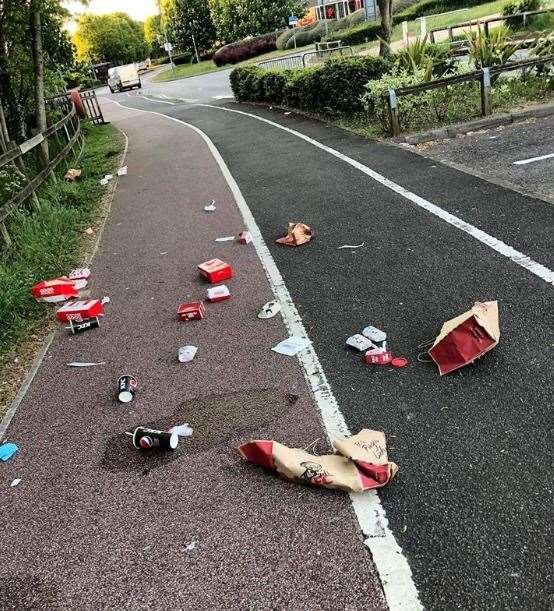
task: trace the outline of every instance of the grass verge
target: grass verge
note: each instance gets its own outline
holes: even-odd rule
[[[0,256],[0,418],[14,383],[10,365],[20,359],[14,355],[25,341],[47,324],[50,310],[46,304],[40,304],[30,297],[29,288],[38,281],[68,273],[72,268],[83,264],[85,238],[85,230],[98,222],[107,188],[99,185],[99,180],[107,173],[113,173],[117,167],[123,146],[123,135],[112,125],[96,126],[84,125],[86,144],[82,159],[75,165],[83,170],[81,178],[76,183],[66,183],[62,177],[68,167],[72,167],[69,159],[67,167],[60,165],[57,184],[43,185],[38,192],[42,210],[32,213],[25,208],[9,217],[8,230],[13,240],[13,246],[10,251]]]

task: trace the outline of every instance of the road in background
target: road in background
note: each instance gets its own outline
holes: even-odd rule
[[[543,202],[479,179],[397,147],[371,142],[325,124],[235,103],[222,108],[171,106],[136,98],[125,102],[180,118],[206,131],[222,154],[245,197],[300,312],[350,429],[365,427],[383,429],[394,442],[392,454],[402,467],[396,484],[380,493],[395,535],[408,558],[424,604],[428,609],[548,608],[552,605],[550,551],[552,511],[550,412],[552,367],[544,352],[553,340],[551,325],[552,285],[488,245],[415,204],[401,189],[395,191],[333,155],[277,127],[228,110],[242,110],[301,132],[376,172],[552,269],[552,210]],[[468,309],[475,300],[499,299],[502,337],[500,345],[476,364],[440,379],[433,364],[419,362],[417,356],[439,331],[442,322]],[[411,360],[407,369],[367,368],[358,356],[345,350],[344,340],[370,323],[388,332],[391,349]],[[317,240],[302,249],[285,249],[273,243],[291,220],[301,220],[315,227]],[[358,250],[338,250],[342,244],[365,244]]]

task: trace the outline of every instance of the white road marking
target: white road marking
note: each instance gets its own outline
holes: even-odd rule
[[[548,154],[523,160],[517,161],[512,164],[516,165],[524,165],[551,158],[554,158],[554,153],[550,153],[552,154]]]
[[[386,187],[457,228],[465,232],[473,237],[550,284],[554,284],[554,272],[545,266],[533,260],[528,256],[478,228],[466,222],[425,199],[413,193],[382,175],[359,162],[338,151],[319,142],[295,130],[272,121],[246,112],[223,107],[206,104],[199,104],[199,106],[211,108],[216,110],[244,115],[268,124],[291,134],[334,156],[369,176]]]
[[[381,581],[384,592],[390,611],[417,611],[423,609],[408,562],[389,527],[385,512],[377,492],[374,490],[363,493],[350,493],[352,505],[365,539],[364,543],[370,550]],[[197,127],[176,118],[152,111],[134,109],[137,113],[148,112],[179,123],[196,132],[206,143],[228,184],[249,231],[275,297],[282,307],[281,312],[290,335],[309,337],[301,318],[257,224],[235,180],[218,150],[208,136]],[[315,402],[320,412],[329,439],[349,437],[351,433],[340,410],[314,348],[310,346],[297,356],[306,379],[312,391]],[[112,100],[107,100],[126,109],[130,108]]]
[[[173,102],[163,100],[155,98],[149,97],[146,95],[143,96],[143,97],[148,100],[150,101],[167,104],[171,105],[175,105],[175,103]]]
[[[234,96],[224,95],[215,95],[217,96],[212,96],[212,99],[218,100],[227,99],[234,99]]]

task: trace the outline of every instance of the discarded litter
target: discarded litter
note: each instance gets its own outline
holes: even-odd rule
[[[103,296],[101,300],[102,305],[103,305],[107,304],[111,302],[111,300],[109,296]]]
[[[445,375],[472,362],[493,348],[498,344],[500,337],[498,306],[497,300],[487,302],[476,302],[470,310],[444,323],[440,333],[428,353],[438,367],[440,375]]]
[[[314,456],[301,449],[293,449],[271,440],[255,440],[240,446],[237,450],[241,456],[250,462],[275,471],[291,481],[329,488],[336,488],[348,491],[360,492],[385,486],[393,479],[398,470],[397,465],[388,459],[384,432],[363,429],[355,436],[344,439],[335,439],[332,443],[338,454]]]
[[[18,446],[13,443],[5,443],[0,446],[0,460],[5,462],[11,458],[18,450]]]
[[[42,281],[34,285],[31,289],[31,293],[36,300],[40,302],[57,303],[72,298],[79,297],[79,292],[74,283],[70,278],[57,278],[57,279]]]
[[[229,289],[226,285],[217,285],[219,286],[208,288],[207,291],[207,297],[209,301],[213,303],[229,299],[231,297]]]
[[[285,116],[288,116],[292,113],[289,111],[285,112],[284,113]]]
[[[76,289],[80,290],[86,287],[89,279],[91,275],[91,270],[88,268],[78,268],[73,270],[68,274],[68,278],[73,282]]]
[[[17,478],[13,480],[10,485],[11,487],[15,487],[19,485],[19,484],[22,480],[21,478]]]
[[[408,364],[408,360],[406,358],[402,357],[394,357],[391,361],[391,365],[397,368],[401,368],[406,366]]]
[[[209,205],[204,206],[204,210],[208,212],[212,212],[216,211],[215,200],[212,200]]]
[[[186,423],[182,425],[175,426],[169,429],[169,432],[177,434],[180,437],[191,437],[193,433],[193,430],[188,423]]]
[[[99,317],[88,319],[81,322],[76,322],[72,320],[69,321],[69,326],[64,329],[70,330],[72,334],[80,333],[100,326],[100,321]]]
[[[288,356],[294,356],[311,345],[310,340],[304,337],[296,336],[291,336],[278,344],[271,349],[280,354]]]
[[[127,175],[128,171],[128,167],[125,165],[118,169],[117,174],[119,176],[123,176]]]
[[[88,235],[92,235],[94,234],[94,230],[90,227],[86,229],[85,232]]]
[[[262,308],[258,315],[258,318],[263,319],[268,319],[272,318],[281,311],[281,305],[276,301],[272,301],[265,304]]]
[[[59,321],[67,323],[71,321],[79,323],[86,320],[103,316],[103,303],[97,299],[92,300],[70,301],[56,311],[56,316]]]
[[[386,333],[372,326],[367,326],[362,330],[362,334],[369,339],[375,344],[381,344],[386,341],[387,337]]]
[[[76,179],[80,177],[82,173],[82,169],[69,168],[71,169],[68,169],[64,177],[64,178],[70,182],[72,182],[76,181]]]
[[[179,348],[178,353],[178,358],[179,362],[183,363],[192,361],[194,359],[198,349],[196,346],[189,345]]]
[[[309,226],[303,223],[299,223],[289,222],[288,226],[287,235],[276,240],[277,243],[283,244],[289,246],[300,246],[310,241],[313,236],[313,231]]]
[[[220,237],[215,239],[216,242],[223,242],[234,241],[235,237],[236,236],[227,236],[223,237]]]
[[[347,345],[361,352],[366,351],[370,349],[375,347],[373,343],[367,338],[360,334],[355,334],[347,339],[346,342]]]
[[[350,245],[346,244],[338,247],[338,249],[357,249],[363,247],[365,244],[365,242],[362,243],[358,245]]]
[[[135,448],[144,450],[157,449],[174,450],[178,447],[179,439],[177,433],[152,429],[144,427],[137,427],[132,435],[132,442]]]
[[[201,302],[188,302],[180,305],[177,312],[180,320],[183,321],[196,320],[200,320],[204,318],[205,314],[205,305]]]
[[[193,541],[185,547],[186,552],[187,551],[191,551],[195,549],[197,545],[198,544],[194,541]]]
[[[393,359],[392,353],[388,351],[384,351],[376,353],[369,351],[364,355],[364,359],[367,364],[383,365],[391,363]]]
[[[238,242],[241,244],[246,245],[252,242],[252,237],[250,232],[248,231],[242,231],[238,236]]]
[[[233,274],[232,266],[217,258],[214,258],[198,265],[199,272],[202,277],[212,284],[215,284],[231,278]]]
[[[123,403],[127,403],[132,401],[138,387],[138,381],[136,377],[131,375],[126,374],[120,377],[118,381],[118,400]]]
[[[71,362],[67,364],[70,367],[78,367],[76,368],[82,367],[86,368],[87,367],[91,367],[96,366],[103,365],[107,364],[104,362]]]

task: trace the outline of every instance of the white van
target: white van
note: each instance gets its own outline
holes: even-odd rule
[[[129,64],[127,65],[120,66],[108,69],[108,84],[109,88],[112,93],[134,88],[134,87],[141,88],[141,82],[136,64]]]

